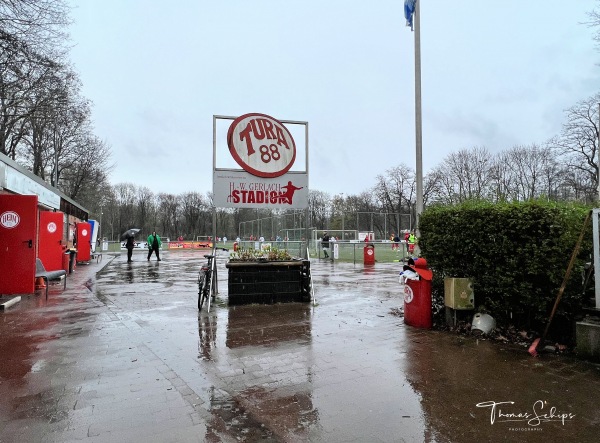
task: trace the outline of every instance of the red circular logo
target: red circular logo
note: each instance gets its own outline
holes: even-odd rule
[[[407,284],[405,284],[404,287],[404,302],[407,303],[411,303],[414,297],[414,294],[412,288]]]
[[[251,113],[240,116],[234,120],[229,128],[227,136],[228,147],[235,161],[246,171],[259,177],[272,178],[285,174],[293,165],[296,155],[295,143],[290,132],[281,122],[265,114]]]
[[[20,221],[20,215],[13,211],[6,211],[0,215],[0,225],[4,227],[5,228],[10,229],[14,228],[19,225]]]

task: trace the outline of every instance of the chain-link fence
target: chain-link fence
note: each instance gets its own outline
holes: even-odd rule
[[[293,211],[289,213],[259,218],[239,223],[238,232],[240,239],[244,240],[257,239],[261,237],[268,241],[300,241],[306,238],[306,211]]]
[[[317,229],[306,222],[306,210],[297,211],[289,211],[283,214],[257,218],[239,223],[238,234],[242,240],[255,240],[261,237],[268,241],[282,240],[295,241],[300,241],[307,238],[307,226],[309,226],[308,238],[315,238],[313,231],[317,231],[317,235],[321,235],[324,229],[339,240],[346,241],[359,240],[358,232],[372,232],[375,240],[386,240],[396,234],[413,229],[413,220],[411,214],[368,212],[354,212],[343,214],[327,220],[323,229]]]
[[[374,249],[375,261],[382,263],[403,262],[410,256],[405,242],[395,243],[388,241],[361,242],[355,241],[346,242],[340,241],[330,241],[328,253],[330,260],[358,263],[364,263],[365,249],[368,245],[373,245]],[[315,242],[311,242],[310,251],[311,258],[325,259],[321,241],[319,240]]]

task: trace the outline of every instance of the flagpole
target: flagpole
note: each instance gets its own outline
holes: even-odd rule
[[[600,202],[600,103],[598,103],[598,136],[597,138],[598,142],[597,146],[598,156],[598,164],[597,162],[598,170],[598,179],[597,186],[599,202]]]
[[[415,109],[416,143],[416,236],[420,237],[419,226],[420,217],[423,210],[423,177],[422,154],[422,119],[421,96],[421,61],[420,38],[420,0],[417,0],[415,5],[414,22],[415,56]]]

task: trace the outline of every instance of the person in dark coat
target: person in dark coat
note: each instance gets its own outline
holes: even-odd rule
[[[126,244],[125,246],[127,250],[127,263],[132,262],[132,253],[135,246],[134,237],[132,236],[128,236],[126,240]]]
[[[324,232],[321,243],[324,255],[325,258],[329,258],[329,253],[328,255],[330,244],[330,237],[327,232]]]
[[[160,236],[157,235],[155,231],[154,230],[152,234],[148,236],[147,242],[149,251],[147,259],[149,262],[153,251],[154,252],[155,252],[157,259],[157,261],[161,261],[159,254],[159,252],[161,245],[161,241]]]

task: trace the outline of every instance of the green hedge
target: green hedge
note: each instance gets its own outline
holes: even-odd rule
[[[547,321],[587,214],[591,208],[581,205],[534,201],[535,202],[494,204],[487,202],[470,202],[456,206],[431,206],[421,215],[419,226],[421,255],[427,259],[435,275],[433,284],[434,298],[439,313],[443,313],[443,277],[469,277],[474,279],[475,302],[478,308],[490,313],[500,325],[538,330],[542,330]],[[592,230],[589,222],[582,246],[554,320],[552,331],[557,339],[572,339],[573,320],[579,315],[583,303],[581,271],[585,262],[590,260],[592,248]]]

